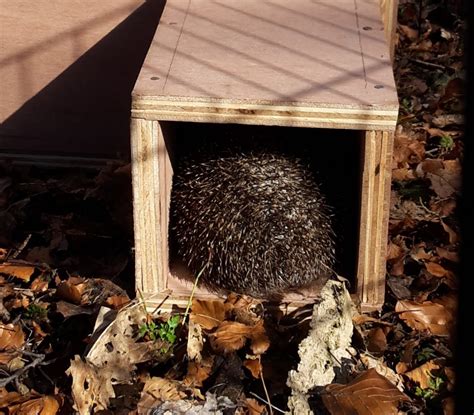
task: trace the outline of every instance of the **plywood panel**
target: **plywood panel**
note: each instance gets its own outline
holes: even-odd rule
[[[150,119],[330,127],[334,128],[389,129],[395,126],[398,105],[395,85],[378,2],[374,0],[305,1],[272,0],[257,2],[250,0],[169,0],[133,94],[133,116]]]

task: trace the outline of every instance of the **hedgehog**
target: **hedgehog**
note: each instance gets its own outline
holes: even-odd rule
[[[183,163],[174,175],[171,202],[171,237],[177,245],[177,252],[193,274],[200,275],[200,282],[213,291],[231,291],[259,298],[272,298],[328,279],[332,272],[335,260],[335,237],[332,226],[332,210],[328,205],[311,170],[300,158],[279,152],[252,151],[213,156],[195,161],[188,159]]]

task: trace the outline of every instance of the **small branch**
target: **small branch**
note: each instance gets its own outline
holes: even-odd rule
[[[0,379],[0,387],[4,387],[11,382],[16,380],[23,374],[30,369],[35,367],[38,366],[49,364],[49,362],[44,362],[45,356],[46,355],[38,355],[35,359],[11,375],[7,377]]]
[[[273,411],[272,406],[268,392],[266,386],[263,376],[263,370],[261,370],[260,373],[260,377],[265,394],[266,397],[268,402],[269,411],[270,415],[273,415]],[[258,361],[259,359],[259,363],[261,366],[261,360],[259,355]]]
[[[418,64],[422,66],[426,66],[430,68],[433,68],[438,69],[444,71],[446,70],[446,67],[442,65],[437,64],[430,62],[420,60],[412,58],[409,58],[410,61]]]
[[[255,393],[250,391],[249,394],[253,396],[262,402],[266,404],[270,407],[281,413],[285,414],[286,412],[275,406],[271,404],[263,398],[258,395]]]

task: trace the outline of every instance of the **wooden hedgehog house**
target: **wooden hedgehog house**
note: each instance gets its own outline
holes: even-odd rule
[[[349,183],[355,183],[357,197],[352,198],[350,209],[356,216],[356,238],[351,248],[354,261],[354,287],[365,310],[378,309],[384,302],[386,252],[393,136],[398,114],[398,102],[386,36],[393,21],[393,14],[387,13],[385,32],[379,2],[375,0],[297,0],[290,2],[283,0],[168,0],[133,93],[131,127],[135,233],[136,287],[151,308],[170,295],[167,304],[185,305],[191,293],[192,283],[177,277],[168,244],[169,211],[175,149],[186,145],[183,131],[191,132],[200,128],[222,130],[223,126],[262,129],[287,128],[293,138],[313,132],[313,140],[339,140],[334,148],[350,148],[354,141],[360,151],[349,150],[356,169],[346,173]],[[336,153],[323,155],[330,159],[336,169],[341,169],[340,154]],[[213,294],[200,287],[195,294],[199,298],[215,298]],[[286,298],[286,303],[311,301],[311,296],[302,299]],[[344,184],[338,183],[339,191],[344,193]],[[382,6],[394,10],[391,4]],[[334,136],[329,130],[339,130]]]

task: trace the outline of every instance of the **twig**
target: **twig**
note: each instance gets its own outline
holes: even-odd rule
[[[17,380],[20,376],[31,368],[38,366],[46,365],[50,363],[49,361],[44,363],[45,355],[37,355],[37,357],[32,361],[11,375],[7,377],[0,379],[0,387],[4,387],[11,382]],[[24,354],[28,354],[24,351],[23,352]]]
[[[412,58],[409,58],[409,60],[420,65],[441,70],[446,70],[446,67],[442,65],[437,64],[430,62],[420,60]]]
[[[29,242],[32,236],[32,234],[28,234],[27,236],[20,246],[11,254],[11,258],[14,259],[22,252]]]
[[[260,377],[265,394],[266,397],[268,401],[269,411],[270,415],[273,415],[272,405],[270,399],[266,386],[263,376],[263,370],[261,370],[260,373]],[[261,364],[261,360],[259,355],[258,359],[260,366]]]
[[[258,395],[255,393],[250,391],[249,394],[253,396],[262,402],[266,404],[270,407],[281,413],[285,414],[286,412],[275,406],[271,404],[263,398]]]

